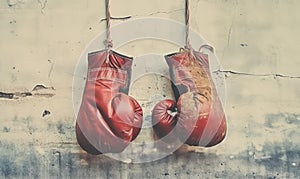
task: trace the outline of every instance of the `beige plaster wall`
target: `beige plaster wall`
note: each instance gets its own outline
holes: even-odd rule
[[[0,98],[1,113],[0,118],[0,176],[6,178],[256,178],[295,178],[300,176],[300,143],[299,139],[300,113],[300,98],[299,47],[300,15],[299,11],[300,1],[294,0],[191,0],[191,28],[214,46],[221,66],[219,73],[225,75],[226,91],[226,110],[229,131],[226,140],[215,148],[204,150],[197,147],[194,152],[177,155],[172,155],[157,161],[139,164],[121,162],[106,156],[91,156],[82,151],[77,144],[74,131],[75,115],[73,108],[72,93],[74,89],[72,83],[77,63],[88,44],[98,35],[105,30],[105,22],[100,20],[105,18],[104,1],[88,0],[59,1],[55,0],[8,0],[0,2],[0,92],[14,94],[14,99]],[[111,12],[114,17],[132,16],[126,21],[118,20],[112,21],[112,25],[116,25],[139,18],[150,17],[157,17],[184,22],[184,0],[178,0],[131,0],[127,1],[111,0]],[[131,87],[130,94],[136,97],[138,101],[144,105],[144,109],[149,115],[153,102],[153,94],[165,94],[164,98],[172,97],[167,79],[159,79],[154,74],[135,81]],[[140,56],[151,51],[162,55],[175,51],[179,48],[169,43],[148,39],[129,43],[115,50],[133,56]],[[143,134],[146,139],[151,134],[145,129]],[[43,85],[47,88],[33,88],[39,84]],[[43,117],[45,110],[51,113]],[[155,83],[158,87],[149,89]],[[103,44],[99,44],[99,49],[103,48]]]

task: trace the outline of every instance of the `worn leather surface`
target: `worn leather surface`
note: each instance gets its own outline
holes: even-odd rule
[[[182,142],[190,145],[203,146],[207,147],[215,145],[221,142],[224,138],[227,130],[225,113],[221,103],[214,84],[211,77],[211,73],[209,69],[209,61],[208,56],[200,52],[193,50],[191,54],[189,51],[183,51],[165,56],[166,61],[169,67],[171,81],[176,101],[170,100],[164,100],[160,102],[154,107],[152,115],[153,128],[157,136],[166,142],[169,143],[175,140],[175,138],[179,138]],[[174,116],[170,114],[171,111],[178,112]]]
[[[132,58],[127,57],[110,50],[108,56],[106,50],[90,53],[88,56],[88,71],[85,88],[83,93],[82,102],[77,118],[76,127],[76,134],[79,145],[86,151],[91,154],[112,153],[116,153],[121,152],[128,146],[131,141],[135,139],[141,130],[143,113],[141,108],[137,101],[131,97],[127,95],[129,87],[130,81],[132,62]]]

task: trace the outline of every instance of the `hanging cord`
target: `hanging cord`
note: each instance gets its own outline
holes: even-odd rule
[[[189,51],[190,51],[191,47],[189,37],[189,23],[190,13],[189,4],[189,0],[185,0],[185,23],[186,27],[185,32],[186,32],[185,37],[185,49]]]
[[[111,17],[110,14],[110,7],[109,0],[105,0],[106,14],[106,40],[104,42],[105,47],[106,51],[106,63],[110,62],[109,61],[109,57],[110,51],[113,46],[113,45],[110,35],[110,21]]]
[[[113,47],[113,45],[110,34],[110,22],[111,18],[110,11],[110,7],[109,0],[105,0],[106,14],[106,40],[104,41],[105,47],[108,51]]]

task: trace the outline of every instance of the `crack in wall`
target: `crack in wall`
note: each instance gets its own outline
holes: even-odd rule
[[[229,46],[232,32],[233,22],[235,20],[232,20],[232,21],[229,28],[227,38],[227,46]],[[234,19],[234,18],[233,17],[233,19]]]
[[[129,19],[133,17],[131,16],[118,17],[114,17],[110,16],[110,19],[113,20],[119,20],[124,21]],[[100,21],[100,23],[107,20],[107,18],[102,18]]]
[[[159,14],[170,14],[175,12],[182,11],[185,9],[183,8],[179,8],[181,9],[176,9],[169,11],[157,11],[149,14],[146,16],[151,16]],[[139,15],[134,15],[137,16]]]
[[[237,10],[238,3],[236,0],[234,3],[233,14],[231,22],[228,30],[227,37],[227,44],[224,48],[222,54],[223,58],[224,56],[225,50],[229,47],[232,33],[234,23],[236,18]]]
[[[185,10],[182,8],[178,9],[177,9],[169,11],[159,11],[148,14],[145,16],[151,16],[159,14],[170,14],[175,12]],[[132,15],[121,17],[112,17],[111,15],[110,19],[113,20],[118,20],[125,21],[132,18],[132,17],[136,17],[141,15],[134,14],[136,15]],[[107,18],[104,18],[100,19],[99,23],[100,23],[107,20]]]
[[[265,77],[273,77],[275,79],[279,77],[280,78],[285,78],[296,79],[300,79],[300,76],[293,76],[277,73],[269,73],[259,74],[251,73],[241,72],[230,70],[219,70],[212,72],[215,73],[223,73],[227,79],[230,75],[235,75],[248,76]]]
[[[54,67],[54,64],[56,63],[52,62],[49,58],[48,61],[51,65],[51,66],[48,73],[48,77],[50,84],[52,84],[51,75],[53,71]]]

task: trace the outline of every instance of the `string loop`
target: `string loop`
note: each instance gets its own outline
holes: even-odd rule
[[[104,42],[105,48],[108,49],[112,48],[113,47],[113,43],[111,38],[110,29],[110,22],[111,18],[110,11],[110,0],[105,0],[106,14],[106,40]]]
[[[185,36],[185,49],[190,50],[191,48],[189,37],[189,25],[190,13],[189,4],[189,0],[185,0],[185,26],[186,24],[185,33],[186,33]]]

